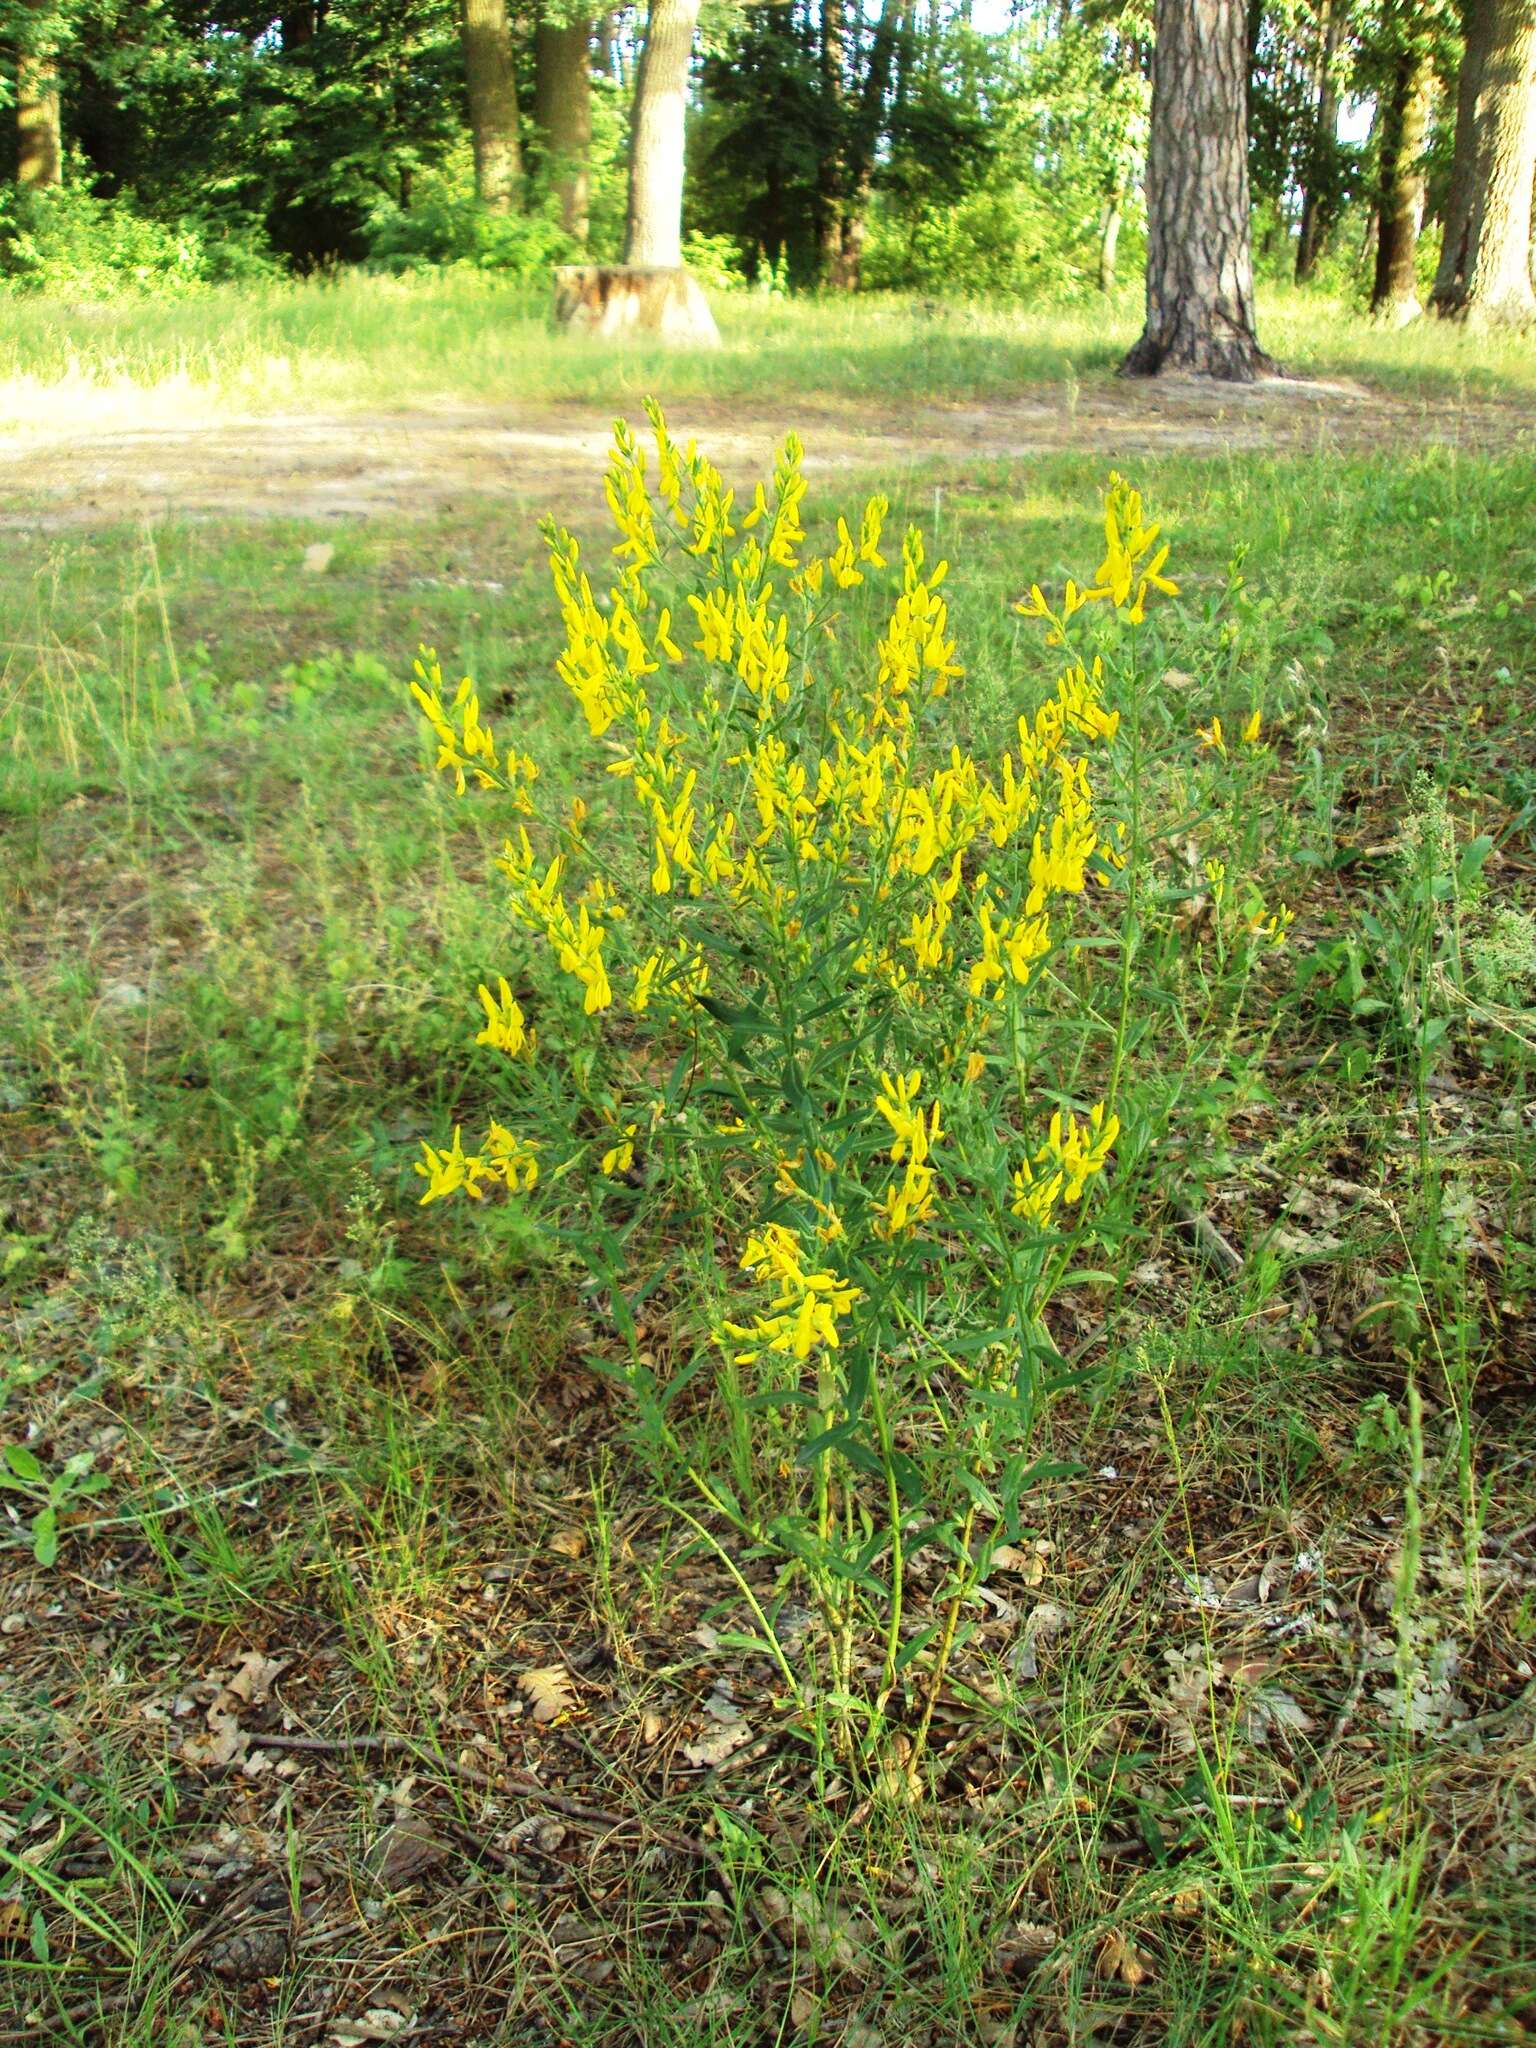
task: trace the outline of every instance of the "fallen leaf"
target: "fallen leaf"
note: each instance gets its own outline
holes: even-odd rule
[[[381,1887],[391,1892],[402,1889],[445,1859],[449,1847],[419,1819],[396,1820],[373,1842],[364,1861],[369,1873]]]
[[[232,1714],[210,1708],[205,1729],[192,1731],[184,1738],[181,1748],[181,1758],[187,1764],[209,1768],[223,1767],[240,1758],[249,1746],[250,1738]]]
[[[516,1681],[518,1690],[524,1693],[531,1703],[533,1720],[539,1725],[547,1725],[578,1709],[578,1701],[564,1667],[540,1667],[522,1673]]]
[[[1000,1939],[995,1950],[995,1963],[1002,1974],[1018,1974],[1034,1968],[1056,1946],[1058,1935],[1056,1928],[1048,1923],[1020,1922]]]
[[[303,570],[309,574],[323,574],[329,569],[335,553],[334,545],[327,542],[318,542],[305,547],[303,558]]]
[[[1100,1976],[1106,1979],[1118,1981],[1133,1989],[1147,1981],[1152,1975],[1151,1968],[1132,1942],[1118,1930],[1112,1929],[1101,1946],[1096,1967]]]
[[[262,1705],[269,1696],[272,1685],[292,1662],[292,1658],[272,1659],[258,1652],[247,1652],[233,1676],[227,1682],[225,1690],[236,1702],[247,1706]]]
[[[586,1547],[585,1537],[581,1530],[573,1528],[558,1531],[548,1539],[547,1549],[572,1559],[578,1559],[584,1554]]]

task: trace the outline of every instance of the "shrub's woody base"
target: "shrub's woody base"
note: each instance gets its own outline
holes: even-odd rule
[[[683,267],[600,265],[570,265],[556,268],[553,316],[557,328],[605,339],[656,338],[672,343],[711,347],[718,346],[720,339],[712,313],[698,284]]]

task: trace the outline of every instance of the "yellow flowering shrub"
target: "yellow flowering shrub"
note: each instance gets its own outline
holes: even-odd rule
[[[1090,1185],[1110,1167],[1120,1126],[1114,1099],[1074,1100],[1060,1075],[1036,1072],[1038,1022],[1058,999],[1057,958],[1083,902],[1099,891],[1114,928],[1125,829],[1100,796],[1101,766],[1120,725],[1101,656],[1065,654],[1053,682],[987,745],[962,746],[953,703],[964,676],[946,595],[949,570],[914,528],[893,539],[880,495],[811,542],[800,444],[792,435],[744,507],[696,446],[679,447],[651,406],[652,449],[619,425],[605,483],[615,538],[608,564],[592,568],[565,527],[544,529],[564,640],[556,670],[586,729],[594,772],[577,801],[557,816],[535,761],[490,730],[469,680],[448,691],[435,658],[424,653],[412,688],[456,791],[496,791],[509,816],[498,876],[516,941],[494,988],[481,987],[482,1043],[507,1060],[509,1102],[474,1146],[424,1147],[422,1202],[495,1188],[542,1205],[622,1302],[669,1243],[692,1278],[674,1313],[717,1358],[726,1398],[750,1418],[781,1492],[766,1511],[746,1499],[751,1471],[693,1473],[718,1516],[808,1573],[822,1607],[831,1680],[851,1695],[855,1613],[884,1613],[883,1705],[902,1671],[902,1519],[920,1509],[969,1572],[975,1519],[1005,1531],[1031,1476],[1028,1437],[1055,1358],[1041,1318]],[[1070,651],[1069,621],[1091,606],[1135,628],[1152,596],[1176,590],[1138,496],[1116,476],[1105,493],[1105,556],[1093,580],[1052,603],[1036,585],[1020,608]]]

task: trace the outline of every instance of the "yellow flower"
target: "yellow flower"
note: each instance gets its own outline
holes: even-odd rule
[[[487,1023],[474,1042],[500,1050],[514,1057],[525,1053],[531,1057],[534,1050],[534,1035],[527,1030],[523,1011],[512,995],[508,982],[503,976],[498,980],[499,995],[494,999],[485,984],[478,987],[478,995],[486,1011]]]
[[[630,1005],[632,1012],[637,1015],[644,1014],[649,1005],[657,977],[663,964],[663,956],[658,952],[650,955],[636,970]]]
[[[477,1200],[482,1196],[481,1182],[496,1177],[487,1161],[478,1155],[466,1155],[462,1148],[460,1127],[455,1126],[451,1146],[444,1152],[421,1140],[422,1158],[413,1169],[429,1183],[420,1200],[422,1206],[462,1189]]]
[[[539,1179],[539,1170],[537,1158],[538,1142],[521,1140],[499,1123],[491,1121],[485,1141],[486,1152],[509,1189],[513,1193],[530,1191]]]
[[[429,1182],[421,1199],[422,1206],[461,1190],[476,1200],[483,1196],[482,1182],[502,1181],[513,1193],[530,1191],[538,1179],[537,1146],[534,1141],[522,1141],[494,1120],[487,1131],[484,1154],[464,1154],[459,1127],[455,1127],[451,1146],[443,1152],[422,1141],[423,1158],[413,1170]]]
[[[605,1175],[626,1174],[633,1164],[635,1153],[634,1139],[637,1131],[636,1124],[628,1124],[623,1127],[623,1134],[619,1141],[607,1149],[602,1156],[600,1170]]]
[[[1199,739],[1204,747],[1215,750],[1225,757],[1228,753],[1219,716],[1213,718],[1209,727],[1201,727],[1197,729]]]
[[[927,1158],[930,1134],[923,1109],[917,1099],[922,1080],[921,1069],[893,1077],[882,1073],[875,1108],[890,1125],[893,1135],[888,1156],[897,1164],[909,1156],[920,1162]],[[932,1136],[938,1137],[938,1107],[934,1104]]]
[[[1120,1120],[1101,1102],[1093,1107],[1086,1124],[1080,1124],[1075,1117],[1054,1113],[1047,1138],[1032,1160],[1026,1159],[1013,1175],[1013,1213],[1033,1222],[1040,1229],[1048,1228],[1060,1203],[1077,1203],[1090,1179],[1104,1170],[1120,1129]]]
[[[1241,738],[1246,745],[1253,746],[1259,742],[1262,728],[1262,712],[1260,707],[1255,707],[1241,729]]]
[[[1267,914],[1261,910],[1250,920],[1250,931],[1265,944],[1277,948],[1286,942],[1295,920],[1295,911],[1283,905]]]

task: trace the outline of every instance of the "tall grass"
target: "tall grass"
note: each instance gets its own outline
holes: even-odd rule
[[[355,273],[335,280],[223,287],[194,300],[125,299],[107,304],[0,296],[0,427],[53,434],[85,428],[177,423],[202,415],[446,405],[485,407],[578,401],[612,411],[662,387],[672,399],[745,399],[802,417],[819,400],[886,406],[894,402],[1007,398],[1023,387],[1111,371],[1139,325],[1137,292],[1069,308],[1035,308],[890,296],[786,301],[727,294],[715,303],[724,344],[717,352],[581,344],[550,330],[544,292],[468,274],[392,278]],[[1408,399],[1437,400],[1506,391],[1524,399],[1536,391],[1536,358],[1519,338],[1487,340],[1429,320],[1401,332],[1378,329],[1341,301],[1276,291],[1260,307],[1264,341],[1298,375],[1364,378]]]

